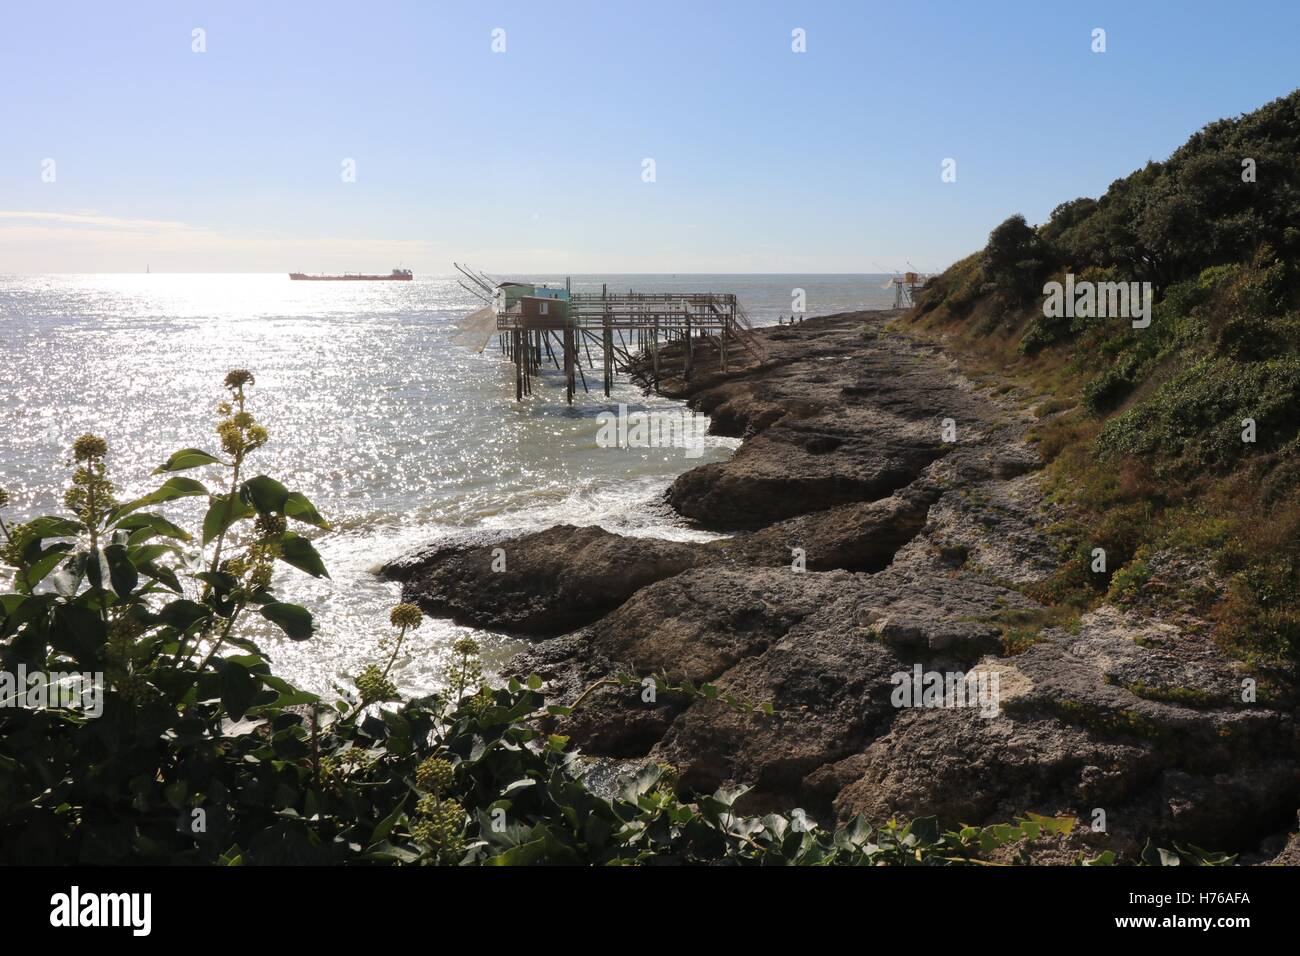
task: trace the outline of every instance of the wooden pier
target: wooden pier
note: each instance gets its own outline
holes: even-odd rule
[[[616,372],[629,369],[638,355],[648,359],[653,384],[657,387],[660,375],[660,347],[670,342],[682,343],[683,377],[689,381],[698,348],[717,349],[720,369],[727,370],[729,349],[741,348],[759,358],[759,350],[746,316],[733,293],[612,293],[608,291],[579,293],[542,289],[497,302],[509,302],[497,311],[496,326],[500,349],[515,362],[516,400],[532,394],[533,380],[548,361],[565,376],[567,402],[572,403],[579,379],[585,391],[589,391],[582,360],[594,371],[593,346],[600,361],[604,394],[610,396]]]

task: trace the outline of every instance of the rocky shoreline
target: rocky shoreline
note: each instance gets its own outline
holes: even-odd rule
[[[685,471],[666,493],[671,508],[702,528],[733,533],[716,541],[682,543],[565,526],[519,536],[490,534],[427,549],[385,569],[427,613],[536,639],[512,669],[541,674],[557,702],[569,703],[611,674],[660,675],[673,683],[712,684],[743,702],[771,704],[771,714],[675,692],[646,701],[639,686],[599,686],[554,727],[589,755],[672,764],[689,790],[746,783],[745,810],[803,807],[820,819],[936,815],[945,823],[983,825],[1030,813],[1075,815],[1081,823],[1068,840],[1034,849],[1045,863],[1103,849],[1137,853],[1149,836],[1238,852],[1260,862],[1282,851],[1300,795],[1300,750],[1290,714],[1241,699],[1242,666],[1207,639],[1203,623],[1156,604],[1137,610],[1103,604],[1068,624],[1058,624],[1023,588],[1050,575],[1060,560],[1053,511],[1040,489],[1038,456],[1025,438],[1035,416],[1013,400],[972,384],[943,350],[892,328],[895,312],[839,314],[757,333],[766,355],[726,374],[697,357],[691,383],[680,380],[680,352],[665,351],[662,391],[711,416],[711,431],[745,439],[732,458]],[[973,706],[895,706],[896,676],[919,666],[923,672],[970,673],[996,680],[996,715]],[[1189,569],[1153,561],[1152,587],[1165,575],[1176,590]],[[1034,627],[1034,639],[1014,648],[1005,640],[1009,621]],[[493,570],[494,555],[504,552],[507,570]]]

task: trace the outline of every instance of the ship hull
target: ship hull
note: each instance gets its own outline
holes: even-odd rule
[[[309,275],[294,273],[289,273],[290,279],[296,281],[411,281],[414,277],[408,274],[402,275]]]

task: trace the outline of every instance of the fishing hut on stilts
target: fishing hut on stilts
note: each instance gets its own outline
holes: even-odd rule
[[[895,294],[893,308],[897,309],[910,308],[915,304],[915,294],[930,277],[914,271],[909,271],[904,273],[892,275],[882,287],[884,289],[893,289]]]
[[[548,361],[564,376],[567,401],[572,404],[579,380],[585,392],[591,391],[582,364],[594,372],[599,358],[604,396],[611,396],[616,375],[640,364],[656,388],[660,380],[660,349],[671,342],[681,343],[682,375],[689,382],[701,348],[715,350],[723,372],[738,348],[761,360],[761,351],[748,318],[734,294],[713,292],[683,293],[612,292],[604,285],[599,292],[573,292],[569,280],[562,289],[522,282],[493,282],[483,275],[459,264],[455,266],[469,282],[461,285],[487,304],[469,319],[481,328],[491,316],[501,352],[514,361],[516,400],[532,395],[534,380]]]

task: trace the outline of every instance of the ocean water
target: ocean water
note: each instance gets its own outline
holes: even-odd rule
[[[514,402],[513,368],[492,345],[480,355],[451,343],[457,319],[480,304],[449,277],[418,277],[410,283],[293,283],[283,274],[0,276],[0,485],[10,492],[7,522],[60,510],[71,441],[89,431],[109,441],[109,464],[121,501],[145,493],[162,482],[149,471],[179,447],[219,448],[214,429],[224,373],[239,366],[255,372],[251,409],[270,432],[270,443],[251,457],[248,474],[265,473],[306,494],[332,523],[330,532],[311,532],[332,576],[318,581],[288,568],[276,575],[277,592],[312,609],[320,631],[312,640],[295,644],[268,630],[257,635],[280,674],[311,690],[325,691],[375,658],[399,587],[372,574],[379,564],[434,539],[477,529],[536,529],[562,522],[678,539],[709,537],[685,526],[659,500],[675,476],[691,466],[728,457],[738,442],[710,436],[696,458],[681,448],[599,448],[597,414],[620,402],[653,415],[682,415],[682,406],[621,382],[609,401],[597,389],[598,375],[587,374],[593,392],[567,406],[558,373],[544,374],[530,401]],[[573,276],[573,288],[735,292],[758,326],[790,313],[794,290],[803,289],[809,314],[891,306],[882,276]],[[428,619],[408,640],[393,672],[403,691],[426,692],[439,685],[451,642],[466,632],[480,638],[489,665],[500,663],[523,644],[515,638]],[[197,527],[200,505],[190,502],[163,506],[189,528]],[[563,283],[563,276],[523,278]]]

